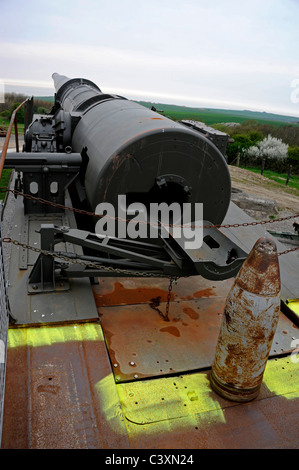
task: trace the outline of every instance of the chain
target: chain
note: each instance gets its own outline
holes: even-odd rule
[[[237,224],[227,224],[221,225],[203,226],[203,228],[214,228],[212,227],[219,228],[232,228],[243,227],[261,225],[279,222],[299,217],[299,214],[273,219],[272,219],[261,221],[256,221],[248,222]]]
[[[157,311],[162,318],[166,321],[170,321],[169,318],[169,311],[171,296],[174,281],[176,283],[178,279],[178,277],[174,277],[176,278],[170,278],[169,282],[167,298],[166,305],[165,313],[162,312],[159,308],[161,297],[159,296],[153,299],[151,299],[150,307]]]
[[[0,187],[0,192],[3,191],[10,192],[18,196],[21,196],[26,198],[37,202],[55,207],[62,210],[66,210],[81,214],[99,218],[104,217],[100,214],[97,214],[93,212],[87,211],[82,209],[78,209],[53,202],[37,197],[20,192],[16,190],[4,187]],[[284,221],[299,217],[299,214],[289,216],[261,221],[256,221],[240,223],[230,224],[202,225],[192,226],[188,225],[187,228],[234,228],[261,225]],[[105,217],[115,220],[126,222],[130,222],[130,219],[125,219],[118,217],[112,217],[107,214]],[[184,225],[166,224],[170,227],[184,228]],[[156,223],[149,222],[145,221],[139,221],[139,223],[150,225],[156,225]]]
[[[9,238],[3,238],[1,242],[11,243],[17,246],[48,256],[60,259],[64,261],[90,268],[103,270],[109,272],[126,275],[134,275],[140,277],[166,277],[161,274],[157,274],[144,271],[134,271],[118,268],[114,268],[111,266],[107,266],[78,259],[70,259],[69,257],[58,252],[52,252],[34,247]],[[103,216],[92,212],[80,209],[73,208],[49,201],[11,189],[0,187],[0,192],[3,191],[9,192],[26,198],[64,210],[66,210],[94,217],[101,217]],[[202,228],[234,228],[261,225],[288,220],[299,217],[299,213],[295,215],[262,221],[255,221],[236,224],[203,225]],[[179,278],[170,278],[165,313],[164,315],[158,307],[160,299],[154,299],[150,305],[154,309],[163,317],[165,321],[169,321],[169,311],[171,295],[173,284]],[[279,253],[277,254],[280,256],[298,250],[299,246]],[[114,220],[119,220],[127,222],[131,220],[115,217]],[[170,226],[177,227],[184,227],[184,225],[179,225],[169,224]],[[148,224],[150,222],[142,222]]]
[[[109,272],[125,275],[134,275],[137,277],[148,277],[146,278],[155,277],[165,277],[164,275],[143,271],[132,271],[126,270],[119,268],[114,268],[111,266],[107,266],[78,259],[71,259],[66,255],[64,255],[58,252],[51,252],[47,250],[43,250],[39,248],[14,240],[9,237],[2,238],[2,243],[11,243],[19,247],[30,250],[39,254],[42,254],[46,256],[51,256],[51,257],[60,259],[68,263],[70,262],[76,264],[86,267],[96,269],[100,269]],[[173,283],[176,283],[179,277],[169,278],[169,282],[165,313],[162,312],[158,307],[160,304],[160,297],[152,300],[150,306],[160,314],[165,321],[169,321],[169,312],[172,289],[173,289]],[[278,253],[278,257],[279,256],[295,251],[299,249],[299,247],[294,247],[296,248],[289,249],[282,252]]]
[[[168,287],[168,291],[166,307],[165,320],[166,318],[168,322],[169,321],[168,314],[169,314],[169,310],[171,295],[172,290],[174,281],[176,283],[178,279],[179,278],[170,278],[169,286]]]
[[[31,251],[48,256],[59,259],[86,267],[105,270],[105,271],[119,274],[130,275],[134,274],[138,277],[165,277],[164,275],[158,274],[142,271],[132,271],[121,269],[81,260],[77,259],[70,259],[69,257],[58,252],[52,252],[45,250],[14,240],[9,237],[2,238],[2,243],[11,243],[22,248],[31,250]],[[176,277],[174,278],[170,278],[168,289],[167,301],[166,306],[166,312],[164,315],[158,307],[160,301],[160,297],[156,299],[152,299],[151,307],[157,311],[163,317],[165,321],[169,321],[169,309],[173,282],[178,282],[176,281],[180,278]]]
[[[135,271],[127,270],[119,268],[114,268],[110,266],[107,266],[78,259],[74,259],[67,256],[59,252],[53,252],[45,250],[14,240],[9,237],[4,238],[0,239],[3,243],[11,243],[15,245],[32,251],[37,253],[56,258],[62,259],[62,260],[87,267],[98,269],[102,269],[106,271],[113,272],[121,274],[133,274],[140,277],[166,277],[161,274],[150,273],[141,271]],[[299,250],[299,246],[278,253],[278,257],[279,256],[292,252]],[[172,289],[172,283],[179,278],[170,278],[171,282],[169,286],[169,297]]]
[[[130,275],[134,275],[140,277],[165,277],[160,274],[156,274],[144,271],[133,271],[107,266],[78,259],[70,259],[69,257],[58,252],[52,252],[34,247],[9,238],[3,238],[1,242],[12,243],[17,246],[48,256],[60,259],[64,261],[90,268],[103,270],[107,272],[112,272],[117,274]],[[102,218],[102,215],[81,209],[65,206],[61,204],[45,200],[45,199],[26,194],[16,190],[5,187],[0,187],[0,192],[10,192],[17,196],[21,196],[28,199],[60,209],[94,217]],[[299,214],[290,216],[262,221],[256,221],[231,224],[205,225],[199,226],[202,228],[234,228],[261,225],[288,220],[299,217]],[[162,316],[165,321],[169,321],[169,311],[171,294],[173,287],[173,283],[179,279],[177,278],[170,278],[169,282],[165,314],[157,307],[160,303],[160,298],[152,299],[150,306]],[[298,250],[299,246],[279,253],[278,256],[280,256]],[[125,222],[130,222],[130,220],[117,217],[110,217],[107,213],[106,217]],[[184,227],[184,225],[169,224],[170,227]],[[151,225],[151,222],[140,221],[140,222]],[[191,226],[191,228],[196,228],[196,226]]]
[[[10,192],[16,196],[21,196],[27,199],[32,200],[37,202],[55,207],[59,209],[66,210],[73,212],[79,213],[80,214],[87,215],[95,217],[102,217],[102,216],[82,209],[78,209],[67,206],[40,198],[32,195],[26,194],[16,190],[4,187],[0,187],[0,192]]]
[[[293,252],[299,249],[299,246],[291,249],[288,249],[282,252],[278,253],[278,257],[279,256],[292,252]]]
[[[67,256],[59,252],[53,252],[30,246],[30,245],[12,239],[8,237],[2,239],[2,243],[11,243],[15,245],[32,251],[47,256],[60,259],[69,263],[76,264],[86,267],[94,269],[100,269],[109,272],[120,274],[128,275],[132,275],[139,277],[161,277],[166,278],[163,274],[154,273],[143,271],[137,271],[127,270],[119,268],[115,268],[111,266],[107,266],[78,259],[74,259]]]

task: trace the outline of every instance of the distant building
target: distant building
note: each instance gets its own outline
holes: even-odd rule
[[[234,122],[223,122],[219,124],[223,125],[227,127],[236,127],[241,125],[240,123]]]

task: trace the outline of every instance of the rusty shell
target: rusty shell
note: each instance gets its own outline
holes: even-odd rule
[[[263,378],[264,372],[279,318],[280,304],[280,275],[276,244],[270,238],[264,237],[257,241],[241,268],[227,297],[220,331],[216,348],[215,356],[210,375],[210,382],[213,389],[220,395],[232,401],[249,401],[257,397]]]

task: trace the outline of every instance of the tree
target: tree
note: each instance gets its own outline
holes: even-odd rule
[[[27,97],[26,95],[13,93],[5,93],[5,99],[4,103],[0,103],[0,112],[7,110],[11,111],[12,106],[16,103],[20,103],[24,101]]]
[[[263,168],[281,172],[285,171],[287,168],[287,164],[288,144],[283,143],[282,140],[269,135],[261,141],[247,149],[245,153],[247,160],[247,164],[256,165],[260,165],[263,161]]]
[[[262,132],[257,130],[251,130],[253,131],[249,131],[248,136],[252,142],[252,143],[256,144],[264,139],[264,136]]]
[[[252,146],[246,151],[247,155],[252,157],[266,159],[279,159],[281,160],[286,159],[288,151],[288,144],[283,143],[282,140],[269,135],[260,142],[256,145]]]
[[[292,146],[294,147],[289,147],[288,152],[288,159],[287,157],[288,164],[292,165],[292,172],[298,174],[299,174],[299,146]]]
[[[252,144],[252,142],[248,136],[243,134],[236,134],[233,136],[234,142],[229,144],[226,151],[226,154],[228,158],[228,163],[230,164],[235,160],[237,159],[238,155],[242,155],[246,149],[248,149]]]
[[[17,113],[17,122],[20,123],[24,124],[24,107],[23,105]],[[21,104],[17,102],[17,103],[14,104],[11,109],[10,118],[10,120],[13,113],[13,111]]]

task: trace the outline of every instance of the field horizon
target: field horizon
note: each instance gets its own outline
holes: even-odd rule
[[[155,102],[133,100],[136,102],[148,108],[155,107],[157,111],[175,120],[190,119],[203,121],[207,125],[231,122],[241,123],[250,120],[254,120],[266,124],[271,124],[278,125],[285,124],[299,125],[299,116],[297,117],[260,111],[227,109],[207,107],[195,107]],[[53,96],[36,96],[35,99],[45,101],[54,102]]]

